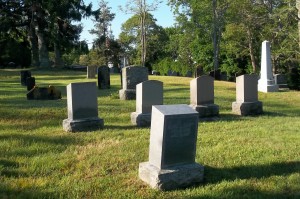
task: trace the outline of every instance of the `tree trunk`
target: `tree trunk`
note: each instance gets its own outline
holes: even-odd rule
[[[298,35],[299,39],[298,37],[299,46],[300,48],[300,0],[296,0],[296,6],[298,10]]]
[[[38,43],[38,39],[33,25],[30,25],[29,30],[28,36],[28,40],[30,44],[31,48],[31,66],[38,67],[39,67],[40,63],[39,62],[39,56]]]
[[[219,67],[219,63],[218,56],[219,58],[218,51],[218,26],[217,6],[217,0],[212,0],[213,18],[213,61],[214,71],[216,71]]]
[[[58,42],[55,42],[54,45],[55,58],[54,62],[54,66],[57,67],[63,67],[64,65],[64,63],[61,57],[60,44],[59,46]]]
[[[254,54],[254,52],[252,40],[253,40],[252,37],[251,31],[250,31],[248,27],[247,31],[248,41],[249,54],[250,54],[252,69],[253,69],[253,73],[255,73],[257,69],[256,62]]]
[[[43,67],[49,67],[50,65],[49,55],[45,39],[43,31],[37,31],[38,42],[39,52],[39,56],[40,66]]]

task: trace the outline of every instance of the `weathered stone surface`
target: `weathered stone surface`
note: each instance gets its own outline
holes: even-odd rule
[[[209,104],[205,105],[190,105],[191,107],[199,113],[199,118],[205,118],[217,116],[219,115],[219,106],[215,104]]]
[[[258,115],[263,113],[263,107],[262,102],[258,101],[257,77],[257,76],[253,74],[251,75],[242,75],[236,78],[236,102],[232,102],[232,112],[236,114],[244,116],[253,115]]]
[[[105,66],[100,66],[98,69],[98,89],[110,89],[110,71],[109,67]]]
[[[187,105],[154,105],[152,108],[152,115],[149,152],[149,162],[140,163],[139,170],[139,177],[153,188],[164,190],[170,190],[188,186],[203,181],[203,166],[195,163],[196,145],[198,126],[198,113]]]
[[[126,89],[128,90],[121,89],[123,90],[119,90],[119,96],[121,100],[134,100],[136,97],[136,90],[134,89]]]
[[[288,87],[286,75],[282,74],[275,74],[274,76],[275,84],[278,85],[279,89],[288,89]]]
[[[132,124],[140,127],[147,127],[151,125],[151,113],[144,113],[146,114],[136,112],[132,112],[131,115],[131,120]]]
[[[90,79],[94,79],[96,75],[97,71],[97,66],[88,66],[87,69],[87,78]]]
[[[258,82],[258,91],[265,92],[277,92],[278,90],[278,85],[276,85],[274,81],[273,74],[271,58],[271,54],[270,45],[269,41],[265,41],[262,43],[261,62],[261,69],[260,78]]]
[[[82,83],[72,83],[67,86],[67,95],[68,115],[68,119],[63,120],[63,129],[68,132],[89,131],[103,128],[104,124],[103,119],[98,118],[98,112],[97,95],[96,82],[84,82]]]
[[[87,118],[85,119],[80,119],[76,120],[68,119],[63,120],[63,129],[67,132],[74,132],[89,131],[93,131],[101,129],[104,127],[104,123],[103,119],[97,118]]]
[[[258,96],[257,79],[257,75],[253,74],[249,75],[248,74],[246,75],[242,75],[237,77],[236,80],[236,101],[241,103],[244,102],[254,102],[258,101]]]
[[[135,93],[136,91],[136,85],[140,83],[148,80],[148,70],[146,67],[132,66],[128,66],[123,68],[122,69],[122,90],[119,91],[120,99],[123,100],[130,100],[135,99],[136,95]],[[129,90],[128,92],[126,91]]]
[[[199,118],[205,118],[217,116],[219,115],[219,106],[215,104],[214,103],[214,78],[211,78],[213,77],[207,75],[203,75],[203,76],[193,79],[190,83],[190,106],[199,113]]]
[[[263,106],[262,102],[258,101],[254,102],[233,102],[232,105],[232,112],[239,115],[244,116],[254,115],[258,115],[263,113]]]
[[[26,82],[28,77],[31,77],[31,72],[27,70],[23,71],[21,71],[20,74],[20,81],[22,86],[27,86],[27,82]]]
[[[166,168],[168,169],[160,169],[156,167],[148,162],[144,162],[139,164],[139,178],[150,185],[151,188],[167,191],[168,190],[172,190],[180,188],[184,188],[203,182],[204,176],[204,167],[201,165],[196,163],[192,164],[182,165]]]
[[[159,81],[153,80],[149,80],[141,83],[137,84],[136,89],[136,112],[131,113],[131,118],[132,124],[143,127],[148,126],[150,126],[151,122],[151,114],[152,106],[155,105],[162,105],[163,103],[163,83]]]

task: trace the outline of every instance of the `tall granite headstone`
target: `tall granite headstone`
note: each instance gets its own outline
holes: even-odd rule
[[[68,115],[68,119],[63,120],[63,129],[68,132],[87,131],[97,130],[103,128],[104,124],[103,119],[98,118],[97,92],[96,83],[94,82],[86,82],[82,83],[70,83],[67,87],[67,99]]]
[[[150,126],[151,122],[151,115],[152,105],[162,105],[163,103],[163,83],[159,81],[155,80],[149,80],[143,82],[136,85],[136,112],[132,112],[131,115],[131,123],[140,127]]]
[[[148,70],[146,67],[132,66],[129,66],[122,68],[122,84],[123,88],[120,90],[119,91],[119,95],[121,100],[132,100],[136,98],[136,85],[140,83],[148,80]]]
[[[236,102],[232,102],[232,112],[236,114],[244,116],[251,115],[255,115],[262,114],[263,112],[263,106],[262,102],[258,101],[257,77],[255,74],[254,74],[250,75],[243,75],[236,78]]]
[[[199,183],[203,181],[204,167],[201,165],[195,162],[197,133],[198,131],[198,113],[187,105],[156,105],[152,107],[152,117],[150,135],[149,160],[148,162],[139,163],[139,177],[153,188],[163,190],[171,190],[190,186],[196,183]]]
[[[110,71],[109,67],[105,66],[100,66],[98,69],[98,89],[110,89]]]
[[[30,77],[31,77],[31,72],[27,70],[23,71],[20,72],[20,77],[21,85],[23,86],[27,86],[27,78]]]
[[[35,84],[35,78],[33,77],[28,77],[26,80],[27,87],[27,91],[29,91],[34,88]]]
[[[265,92],[265,93],[270,92],[277,92],[278,90],[278,85],[276,85],[274,80],[272,68],[271,55],[270,45],[269,41],[265,41],[263,42],[262,43],[261,62],[261,67],[260,78],[258,82],[258,91]]]
[[[206,75],[204,75],[199,77],[192,80],[191,79],[190,86],[190,106],[199,113],[199,118],[206,118],[216,116],[220,115],[219,114],[219,106],[215,104],[214,103],[214,78],[210,76]]]
[[[96,75],[97,71],[97,66],[88,66],[87,69],[87,78],[90,79],[94,79]]]

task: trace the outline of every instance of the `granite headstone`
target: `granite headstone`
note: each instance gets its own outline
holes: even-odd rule
[[[190,186],[203,181],[204,167],[201,165],[195,162],[196,146],[198,127],[198,113],[187,105],[154,105],[152,108],[152,117],[150,135],[149,158],[148,162],[139,163],[139,177],[153,188],[163,190],[171,190]]]
[[[104,124],[103,119],[98,118],[97,92],[96,86],[96,82],[85,82],[81,83],[70,83],[67,87],[67,96],[68,118],[63,121],[63,129],[68,132],[87,131],[97,130],[103,128]]]
[[[150,126],[151,122],[151,115],[152,105],[162,105],[163,103],[163,83],[159,81],[155,80],[149,80],[141,83],[137,84],[136,89],[136,112],[132,112],[131,115],[131,120],[132,124],[139,126],[139,127]]]

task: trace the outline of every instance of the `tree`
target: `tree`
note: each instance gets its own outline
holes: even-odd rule
[[[105,64],[107,66],[113,53],[111,48],[111,42],[113,42],[113,38],[111,30],[110,31],[111,21],[114,19],[115,15],[114,13],[111,13],[111,7],[108,7],[108,2],[101,0],[99,3],[99,9],[95,11],[95,26],[94,24],[95,29],[90,30],[90,34],[95,34],[97,37],[94,42],[93,46],[98,50],[98,54],[101,56],[105,57],[105,63],[101,64],[101,65]]]
[[[204,38],[210,38],[212,47],[213,57],[213,69],[216,70],[219,68],[220,45],[222,33],[224,31],[225,21],[225,15],[228,8],[230,4],[230,0],[225,0],[221,1],[215,0],[205,0],[201,1],[189,0],[169,0],[170,4],[175,8],[175,12],[179,17],[183,17],[182,13],[188,17],[187,22],[192,22],[194,26],[194,31],[197,31],[199,35],[199,41],[204,34]],[[203,43],[200,40],[199,43]]]
[[[140,43],[141,49],[140,47],[141,53],[141,66],[145,66],[146,59],[147,53],[147,23],[147,17],[148,13],[157,9],[157,6],[162,2],[160,1],[154,0],[152,4],[148,4],[145,0],[128,0],[125,6],[125,8],[119,8],[126,13],[128,13],[133,14],[139,17],[139,21],[140,21],[139,25],[140,31]]]
[[[128,19],[122,26],[122,31],[119,36],[119,40],[123,48],[126,53],[131,55],[132,62],[137,63],[144,63],[143,67],[144,66],[150,67],[154,63],[160,58],[167,40],[167,36],[163,28],[156,24],[156,19],[150,13],[146,13],[145,29],[147,30],[146,35],[147,33],[147,46],[139,45],[140,41],[139,39],[141,34],[143,34],[140,28],[140,15],[135,15]],[[141,50],[141,48],[146,48],[145,50]],[[147,52],[147,54],[141,54]],[[145,59],[143,60],[140,59]]]
[[[85,6],[82,0],[64,0],[54,3],[50,1],[36,0],[24,0],[14,1],[4,0],[0,2],[1,15],[0,13],[0,21],[5,27],[5,29],[17,31],[21,31],[26,30],[32,53],[32,65],[46,67],[50,66],[49,56],[48,52],[50,48],[54,48],[56,56],[55,62],[58,62],[61,55],[60,51],[64,48],[71,42],[78,39],[81,28],[77,26],[71,25],[71,22],[75,20],[79,21],[83,15],[89,16],[91,5]]]

